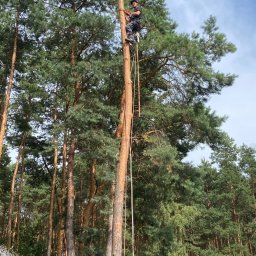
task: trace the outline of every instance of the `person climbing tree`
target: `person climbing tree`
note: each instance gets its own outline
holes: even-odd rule
[[[138,0],[134,0],[130,2],[134,11],[133,12],[126,10],[124,10],[125,14],[127,15],[128,23],[126,26],[126,30],[127,36],[126,41],[128,41],[130,43],[134,43],[135,41],[134,34],[139,31],[141,27],[141,22],[140,24],[141,18],[141,8],[139,7]]]

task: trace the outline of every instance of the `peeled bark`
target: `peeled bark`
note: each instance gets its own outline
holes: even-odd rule
[[[124,7],[124,0],[119,0],[120,20],[122,41],[123,45],[124,71],[125,97],[125,106],[124,127],[123,127],[120,151],[119,165],[116,176],[116,182],[114,202],[113,217],[113,238],[112,242],[113,250],[112,252],[113,256],[122,256],[122,239],[123,217],[124,196],[125,186],[125,181],[126,177],[130,143],[131,124],[132,118],[132,84],[130,71],[131,69],[130,53],[129,44],[125,42],[126,33],[125,28],[125,16],[123,11]]]
[[[14,78],[15,69],[17,54],[17,44],[18,38],[19,16],[19,12],[17,9],[16,14],[16,23],[15,27],[14,40],[12,56],[11,67],[10,73],[9,80],[6,92],[5,99],[3,106],[1,122],[0,137],[0,160],[1,160],[3,148],[3,143],[6,130],[8,113],[10,101],[11,92]]]

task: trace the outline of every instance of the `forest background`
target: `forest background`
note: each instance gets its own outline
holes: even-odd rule
[[[1,124],[4,123],[6,96],[11,86],[11,94],[0,174],[0,243],[23,255],[61,255],[66,251],[68,255],[108,255],[111,238],[111,227],[113,184],[118,163],[119,140],[116,136],[119,120],[120,101],[123,88],[122,55],[119,24],[117,20],[117,3],[113,1],[13,1],[0,1],[1,17],[0,75],[1,83]],[[210,16],[203,22],[201,31],[185,34],[176,29],[176,23],[163,0],[147,1],[143,9],[143,23],[142,36],[139,48],[141,83],[141,118],[136,114],[137,102],[136,96],[133,124],[132,155],[134,218],[135,233],[132,237],[130,178],[127,179],[127,191],[125,212],[124,247],[127,255],[165,255],[255,255],[256,251],[256,176],[256,166],[255,149],[245,145],[237,146],[227,133],[222,130],[221,126],[225,120],[208,107],[209,99],[234,83],[236,75],[217,69],[216,64],[237,49],[222,32],[215,17]],[[196,167],[183,159],[200,144],[207,144],[212,150],[212,157]],[[15,163],[11,163],[10,152],[16,148],[17,156]],[[130,51],[134,57],[134,48]]]

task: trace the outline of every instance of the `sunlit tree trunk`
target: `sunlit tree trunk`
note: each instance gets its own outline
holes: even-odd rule
[[[122,252],[122,238],[123,216],[124,197],[125,183],[130,143],[131,122],[132,118],[132,84],[130,71],[131,69],[130,53],[129,44],[125,42],[126,33],[125,29],[125,25],[126,25],[124,12],[122,11],[124,8],[124,0],[119,0],[118,8],[120,11],[120,17],[121,33],[123,48],[124,70],[125,97],[125,112],[124,123],[120,148],[119,167],[116,174],[116,182],[114,202],[113,217],[113,227],[112,254],[115,256],[121,256]]]
[[[15,69],[17,53],[17,47],[18,37],[19,29],[18,31],[19,23],[19,12],[17,9],[16,14],[16,21],[14,37],[13,50],[12,55],[11,68],[10,73],[9,80],[6,92],[5,99],[3,106],[1,122],[0,137],[0,160],[1,160],[3,148],[3,143],[6,129],[8,113],[10,101],[11,92],[14,78]]]

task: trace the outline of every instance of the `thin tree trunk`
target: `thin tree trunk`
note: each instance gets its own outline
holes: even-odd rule
[[[112,256],[112,235],[113,219],[113,205],[114,197],[115,187],[115,183],[113,182],[111,186],[111,192],[110,190],[111,198],[111,213],[109,214],[108,225],[108,237],[106,251],[106,256]]]
[[[74,213],[74,194],[73,173],[74,162],[75,148],[75,141],[73,138],[72,140],[69,151],[68,168],[68,185],[67,206],[66,227],[66,231],[67,251],[67,255],[70,256],[75,256],[75,247],[74,240],[73,225],[74,219],[73,221]]]
[[[17,9],[16,14],[16,23],[15,27],[14,40],[12,57],[11,68],[10,73],[9,80],[6,93],[5,100],[3,107],[1,122],[0,137],[0,159],[1,161],[3,147],[3,143],[6,129],[8,113],[10,101],[11,92],[14,78],[15,69],[17,54],[17,46],[18,36],[19,16],[19,12]]]
[[[70,135],[71,139],[69,151],[68,168],[68,182],[67,205],[66,228],[66,239],[67,255],[70,256],[74,256],[75,254],[75,249],[74,232],[73,227],[74,219],[74,202],[75,198],[74,193],[74,189],[73,176],[74,168],[75,146],[75,140],[72,130]],[[81,84],[79,80],[77,79],[77,75],[75,72],[74,77],[76,79],[76,83],[74,85],[74,97],[73,106],[76,106],[78,104],[81,94]],[[76,53],[75,49],[76,45],[76,40],[74,37],[72,44],[70,56],[70,62],[73,67],[76,63]],[[76,5],[74,2],[72,8],[75,13],[76,10]],[[75,30],[74,33],[75,35]]]
[[[123,45],[124,71],[125,97],[125,110],[124,125],[122,135],[120,150],[119,167],[117,171],[116,178],[116,182],[114,202],[113,217],[113,229],[112,252],[113,256],[121,256],[122,252],[122,238],[123,216],[124,197],[125,183],[129,152],[130,142],[130,138],[132,115],[132,84],[130,71],[131,69],[130,53],[129,44],[125,42],[126,33],[125,28],[125,16],[123,11],[124,7],[124,0],[119,0],[120,20],[122,41]]]
[[[48,224],[48,243],[47,256],[51,256],[52,249],[53,231],[53,223],[54,205],[55,191],[56,183],[57,165],[58,157],[57,140],[55,135],[54,138],[54,166],[52,180],[51,188],[50,203],[49,211]],[[55,113],[54,120],[56,120],[56,115]]]
[[[58,235],[57,250],[57,254],[58,256],[62,256],[63,249],[64,233],[65,228],[64,225],[65,221],[64,220],[64,216],[65,208],[64,203],[66,187],[66,172],[67,152],[67,138],[66,131],[64,135],[64,140],[62,152],[62,158],[63,156],[62,165],[62,173],[61,192],[61,193],[59,214],[60,214],[58,229]]]
[[[86,206],[81,208],[80,224],[81,228],[84,228],[89,226],[90,221],[93,209],[93,208],[95,204],[92,200],[93,199],[95,195],[97,190],[96,181],[96,160],[93,160],[92,165],[90,169],[90,187],[88,197],[88,201]],[[80,241],[79,246],[79,255],[82,255],[84,250],[84,248],[85,246],[83,241]],[[82,192],[82,185],[80,191]]]
[[[9,250],[11,248],[12,240],[12,218],[13,208],[14,202],[15,188],[16,179],[18,171],[20,159],[23,149],[24,151],[24,146],[25,136],[23,133],[21,144],[19,148],[18,155],[16,161],[15,167],[12,178],[10,196],[10,200],[8,214],[7,234],[7,236],[8,243],[7,244]]]
[[[84,222],[84,227],[88,227],[89,226],[90,218],[93,208],[95,204],[93,201],[92,201],[95,195],[97,190],[96,181],[96,160],[93,160],[92,166],[90,170],[90,190],[89,195],[88,202],[85,208],[84,213],[84,217],[83,224]]]

